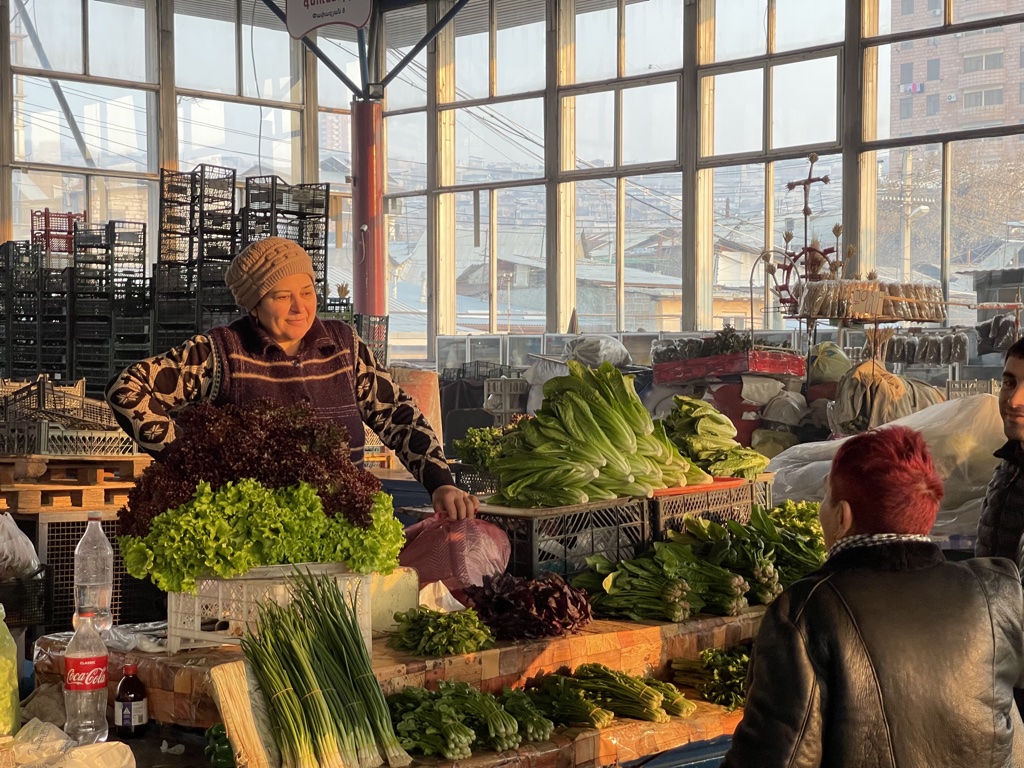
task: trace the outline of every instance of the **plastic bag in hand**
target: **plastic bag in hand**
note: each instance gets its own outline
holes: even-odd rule
[[[496,526],[478,519],[452,521],[435,514],[406,529],[407,543],[399,557],[401,566],[414,568],[418,573],[421,590],[428,583],[440,581],[459,599],[465,587],[471,585],[481,586],[485,575],[496,575],[505,571],[511,552],[511,546],[506,533]]]
[[[20,530],[9,513],[0,513],[0,581],[8,580],[29,575],[39,570],[40,564],[36,551],[30,539],[24,532]]]

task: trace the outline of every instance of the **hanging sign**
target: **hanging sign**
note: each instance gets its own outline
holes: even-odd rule
[[[365,27],[371,18],[372,0],[286,0],[286,25],[291,38],[300,39],[314,29],[331,24],[341,24],[357,28]]]

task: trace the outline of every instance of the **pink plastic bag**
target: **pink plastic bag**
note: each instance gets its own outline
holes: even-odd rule
[[[511,555],[511,546],[506,534],[498,526],[477,519],[450,521],[435,514],[406,529],[407,543],[400,555],[400,565],[417,569],[421,589],[430,582],[441,581],[458,598],[467,585],[483,585],[483,576],[503,573]]]

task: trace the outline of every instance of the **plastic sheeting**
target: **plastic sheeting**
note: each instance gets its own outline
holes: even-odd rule
[[[944,400],[944,394],[926,383],[889,373],[884,366],[869,360],[848,372],[842,379],[837,390],[832,417],[835,428],[843,435],[853,435],[901,419]]]
[[[975,534],[986,489],[998,460],[992,455],[1005,441],[996,396],[980,395],[940,403],[891,423],[919,430],[930,448],[939,474],[944,482],[945,492],[934,532],[948,534]],[[843,439],[798,445],[785,451],[772,460],[766,471],[776,472],[772,495],[777,501],[792,500],[822,501],[823,484],[834,456]]]

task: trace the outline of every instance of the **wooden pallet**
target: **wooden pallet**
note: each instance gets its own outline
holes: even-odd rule
[[[74,483],[32,483],[0,484],[0,512],[4,511],[19,514],[34,514],[53,511],[117,511],[126,503],[129,490],[135,486],[133,481],[110,481],[95,485],[82,485]]]
[[[0,487],[26,483],[61,483],[72,482],[79,485],[88,486],[106,485],[112,482],[132,483],[139,478],[144,470],[152,461],[151,457],[143,455],[125,456],[63,456],[41,455],[0,455]]]

